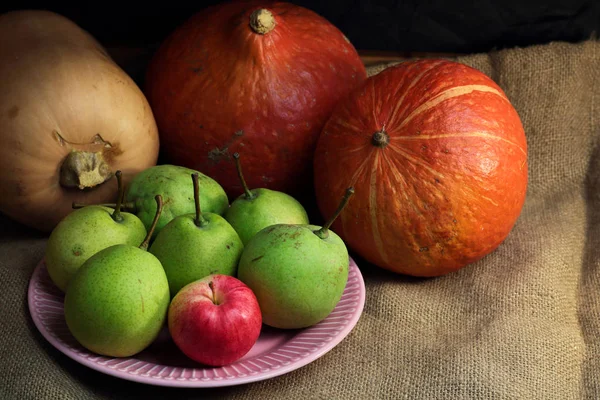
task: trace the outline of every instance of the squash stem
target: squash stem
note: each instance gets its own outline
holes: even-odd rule
[[[66,188],[77,188],[81,190],[95,187],[109,180],[113,175],[109,165],[105,160],[102,151],[92,152],[87,151],[73,150],[66,156],[61,165],[59,175],[59,179],[60,185]]]

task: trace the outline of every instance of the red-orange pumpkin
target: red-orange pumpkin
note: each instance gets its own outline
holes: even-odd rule
[[[487,255],[503,242],[512,229],[522,209],[526,194],[528,174],[526,137],[518,114],[501,88],[480,71],[459,63],[442,60],[420,60],[402,63],[370,78],[337,107],[325,126],[317,146],[314,163],[317,200],[322,214],[331,216],[347,186],[355,186],[355,194],[333,228],[359,256],[383,268],[399,273],[417,276],[439,276],[459,269]]]
[[[312,11],[289,3],[265,1],[245,1],[220,4],[201,11],[180,26],[166,39],[152,59],[146,78],[146,92],[158,124],[163,154],[173,163],[199,170],[217,180],[231,197],[242,193],[232,156],[236,152],[240,153],[247,182],[250,187],[264,187],[295,194],[307,187],[312,190],[312,159],[318,137],[335,104],[366,79],[366,71],[355,49],[344,35],[332,24]]]

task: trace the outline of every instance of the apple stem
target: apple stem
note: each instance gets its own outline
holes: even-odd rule
[[[117,201],[112,217],[115,222],[123,222],[123,217],[121,214],[121,207],[124,194],[122,179],[122,174],[119,169],[115,174],[117,179],[118,189],[118,194]]]
[[[245,196],[247,200],[251,200],[255,198],[255,196],[249,189],[245,180],[243,176],[241,165],[239,153],[235,152],[233,156],[235,160],[237,172],[245,193]]]
[[[85,204],[73,202],[72,204],[72,208],[74,209],[78,209],[83,208],[90,205],[100,206],[112,208],[116,208],[116,204],[114,203],[89,204]],[[134,202],[126,202],[121,204],[121,208],[120,206],[121,211],[127,211],[135,213],[136,211]]]
[[[352,187],[347,188],[344,196],[337,209],[330,219],[326,223],[323,227],[318,230],[314,232],[318,237],[322,239],[326,239],[329,235],[329,229],[338,216],[340,215],[342,211],[348,203],[350,198],[354,193],[354,188]]]
[[[149,245],[150,240],[153,234],[157,224],[160,216],[162,212],[163,206],[162,195],[156,195],[155,197],[157,208],[154,218],[150,227],[144,240],[140,245],[139,248],[143,250],[147,250]]]
[[[201,212],[200,202],[199,189],[199,180],[198,182],[199,174],[195,172],[192,176],[194,191],[195,209],[196,213],[194,223],[199,227],[203,227],[207,225],[208,221],[204,217]]]
[[[211,280],[208,284],[211,291],[212,299],[213,303],[216,305],[218,305],[217,300],[215,294],[213,283]]]

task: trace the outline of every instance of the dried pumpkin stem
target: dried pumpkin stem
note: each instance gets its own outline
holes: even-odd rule
[[[252,30],[256,33],[263,35],[268,33],[272,31],[276,24],[275,19],[273,15],[269,10],[265,9],[258,9],[253,12],[250,17],[250,26]]]
[[[383,130],[381,130],[374,133],[371,140],[373,145],[382,148],[386,147],[389,143],[390,142],[390,138],[388,134]]]

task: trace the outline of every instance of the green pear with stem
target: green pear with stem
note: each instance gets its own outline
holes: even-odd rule
[[[238,268],[238,278],[248,286],[255,294],[259,303],[264,323],[275,328],[288,329],[304,328],[318,323],[330,314],[342,296],[348,277],[349,257],[346,245],[340,237],[329,229],[331,225],[341,212],[354,192],[354,188],[348,188],[336,212],[322,227],[311,225],[277,224],[263,229],[252,238],[245,247]]]
[[[308,215],[301,203],[291,196],[282,192],[264,188],[249,189],[244,179],[238,153],[234,153],[234,157],[239,178],[244,189],[244,193],[234,200],[230,207],[225,213],[224,217],[233,227],[238,233],[244,244],[247,244],[250,239],[257,233],[266,227],[277,224],[309,224]]]
[[[161,261],[169,282],[171,297],[174,297],[187,284],[213,274],[236,276],[237,266],[244,247],[242,242],[237,233],[229,223],[217,213],[201,212],[198,173],[193,173],[192,177],[195,202],[195,214],[188,214],[176,217],[167,224],[156,237],[150,248],[150,252]]]
[[[210,177],[192,169],[175,165],[166,164],[150,167],[140,172],[129,182],[125,195],[124,209],[138,216],[148,230],[156,211],[154,196],[159,193],[164,200],[164,208],[152,238],[153,240],[165,225],[177,216],[193,213],[195,208],[194,201],[194,195],[189,180],[190,173],[199,173],[199,183],[201,190],[201,199],[204,211],[223,215],[229,205],[228,197],[220,184]],[[114,207],[114,204],[104,204],[105,206]],[[74,208],[82,206],[75,203]]]
[[[163,205],[161,196],[157,195],[155,200],[157,212],[145,238],[140,245],[120,244],[109,247],[97,253],[86,261],[73,277],[67,289],[64,300],[64,314],[69,331],[82,346],[97,354],[112,357],[129,357],[145,349],[155,340],[165,323],[170,301],[168,281],[160,261],[147,250],[152,233],[158,221]]]
[[[118,189],[117,203],[114,210],[103,206],[87,206],[70,213],[54,228],[49,237],[45,252],[45,260],[47,269],[51,279],[60,290],[65,291],[71,278],[85,261],[100,250],[119,243],[128,244],[139,244],[146,235],[147,231],[141,220],[133,214],[121,211],[124,190],[122,180],[121,171],[117,171],[115,175],[117,179]]]

